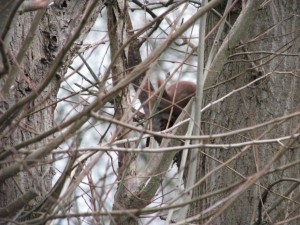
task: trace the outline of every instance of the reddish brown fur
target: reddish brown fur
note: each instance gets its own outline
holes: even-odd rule
[[[182,110],[187,104],[191,98],[195,93],[196,89],[196,85],[192,82],[188,81],[178,81],[170,86],[164,91],[160,105],[158,108],[160,110],[165,110],[163,111],[169,113],[171,112],[171,108],[173,107],[173,111],[172,116],[178,117]],[[162,84],[159,80],[158,85]]]
[[[152,129],[155,131],[160,131],[165,129],[173,125],[177,118],[180,114],[182,110],[188,103],[192,97],[195,93],[196,89],[196,85],[192,82],[188,81],[179,81],[174,83],[165,89],[162,94],[159,105],[157,109],[152,118]],[[159,94],[154,94],[146,85],[145,90],[149,91],[150,98],[149,105],[150,113],[154,106],[158,99]],[[162,87],[162,82],[159,78],[157,81],[158,87]],[[158,143],[161,143],[161,137],[154,137]],[[147,142],[147,147],[149,144],[149,139]]]
[[[166,89],[166,93],[169,98],[170,101],[175,104],[174,110],[174,114],[175,112],[176,116],[180,114],[182,110],[188,103],[192,97],[195,93],[196,89],[196,85],[194,83],[187,81],[180,81],[178,82],[173,84],[169,87]]]

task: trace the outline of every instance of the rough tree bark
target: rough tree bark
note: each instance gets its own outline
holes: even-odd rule
[[[246,36],[238,46],[230,46],[231,55],[215,83],[219,84],[206,92],[206,103],[213,101],[265,75],[265,77],[206,110],[203,115],[203,134],[216,134],[238,129],[269,121],[275,118],[288,115],[298,110],[300,101],[299,76],[299,52],[300,40],[299,23],[300,4],[298,0],[284,1],[277,0],[268,3],[259,9],[258,14],[252,27],[245,27],[244,31]],[[286,178],[300,179],[300,167],[299,163],[284,170],[265,175],[240,195],[236,201],[227,208],[225,212],[215,218],[210,224],[271,224],[299,214],[299,187],[288,193],[288,190],[296,183],[282,180]],[[227,187],[256,173],[264,167],[288,142],[269,144],[252,145],[245,148],[212,149],[208,148],[199,153],[198,180],[224,162],[239,154],[237,158],[211,175],[195,189],[195,193],[207,193]],[[228,137],[211,139],[209,143],[220,144],[234,143],[264,138],[265,139],[291,135],[298,132],[299,116],[292,119]],[[271,168],[276,168],[300,159],[298,141],[296,140],[284,153],[280,159],[271,164]],[[200,201],[192,205],[189,215],[196,215],[208,208],[232,192],[230,191],[211,197],[204,201]],[[272,186],[273,193],[269,192],[266,201],[262,198],[265,189],[258,185],[268,188]],[[274,210],[269,210],[277,200],[283,200]],[[287,224],[300,224],[298,219]],[[294,202],[278,195],[289,196]],[[260,213],[264,214],[268,211],[268,216],[259,217]],[[208,23],[211,27],[214,20],[209,19]],[[259,205],[263,201],[263,208]],[[281,182],[275,184],[276,180]]]
[[[55,172],[51,164],[51,155],[46,156],[38,162],[34,162],[35,168],[29,169],[24,155],[18,151],[14,147],[39,135],[50,129],[54,125],[54,111],[56,104],[56,95],[62,78],[78,49],[76,45],[69,49],[64,48],[66,42],[82,19],[84,10],[90,1],[55,1],[54,6],[20,14],[18,8],[23,1],[2,1],[0,8],[1,14],[1,60],[0,64],[1,72],[1,93],[0,110],[1,122],[0,137],[1,171],[13,162],[18,162],[23,165],[20,173],[0,183],[0,219],[5,220],[11,218],[24,220],[22,212],[31,210],[47,196],[52,186],[52,178]],[[51,80],[41,92],[37,92],[33,99],[15,110],[14,115],[6,116],[5,112],[21,102],[31,94],[36,92],[37,88],[44,80],[58,54],[65,51],[64,58],[53,72]],[[81,30],[82,34],[77,40],[80,44],[94,22],[101,7],[97,7],[86,22],[86,27]],[[51,135],[25,147],[25,150],[36,149],[48,143],[54,136]],[[19,57],[25,45],[28,45],[23,58]],[[38,212],[32,212],[27,219],[39,216]],[[13,86],[9,86],[8,81],[11,77]],[[21,197],[26,197],[23,202]],[[19,203],[18,206],[11,203]],[[36,25],[36,30],[32,29]]]

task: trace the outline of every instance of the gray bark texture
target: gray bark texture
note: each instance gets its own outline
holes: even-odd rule
[[[206,91],[204,105],[216,100],[264,75],[269,73],[269,75],[207,109],[203,114],[202,128],[204,134],[217,134],[248,127],[291,114],[299,110],[300,102],[299,75],[300,17],[300,2],[296,0],[286,1],[275,0],[269,3],[259,9],[258,14],[252,27],[245,27],[246,36],[238,46],[231,46],[230,51],[236,56],[230,56],[222,71],[219,75],[214,87]],[[226,208],[224,212],[209,223],[214,225],[227,224],[235,225],[242,224],[272,224],[299,215],[299,191],[300,165],[298,164],[273,173],[264,173],[256,182],[240,194],[236,200]],[[269,144],[249,145],[248,147],[232,148],[203,148],[199,154],[197,176],[198,181],[208,173],[233,157],[239,156],[210,175],[195,190],[194,197],[209,193],[229,186],[237,182],[244,181],[268,165],[270,170],[289,164],[300,159],[300,152],[298,139]],[[293,118],[256,129],[221,138],[213,138],[208,141],[212,144],[228,144],[263,139],[273,139],[298,133],[299,117]],[[195,203],[190,207],[190,215],[196,215],[212,206],[217,202],[231,194],[236,188]],[[269,165],[272,158],[286,146],[287,146],[283,155]],[[208,26],[215,24],[212,14],[208,21]],[[296,219],[286,224],[299,224],[300,219]],[[268,197],[264,199],[265,188],[269,188]],[[206,215],[208,219],[212,213],[221,208],[218,207]],[[297,181],[288,181],[284,178],[297,179]],[[231,19],[235,17],[233,13]]]
[[[33,218],[42,214],[28,214],[35,206],[45,200],[52,187],[52,178],[55,173],[52,163],[52,155],[47,155],[32,163],[28,166],[25,155],[19,152],[15,147],[47,131],[55,125],[54,118],[54,112],[56,105],[56,95],[62,78],[78,49],[76,46],[66,50],[64,45],[82,18],[84,9],[89,1],[55,1],[54,6],[35,11],[19,14],[17,1],[10,3],[6,1],[2,1],[0,8],[2,20],[0,29],[1,33],[1,57],[0,67],[1,71],[0,90],[7,89],[8,80],[15,74],[12,84],[7,93],[1,93],[0,110],[1,124],[0,135],[1,171],[14,163],[18,163],[22,165],[19,173],[7,179],[3,179],[0,183],[0,221],[6,221],[10,219],[21,220]],[[24,146],[23,150],[37,149],[49,143],[53,138],[53,134]],[[80,36],[77,40],[80,44],[100,11],[94,10]],[[5,112],[18,104],[22,103],[24,99],[36,91],[36,97],[22,105],[6,118]],[[65,50],[65,55],[59,66],[49,75],[49,69],[58,55]],[[48,75],[52,77],[50,81],[37,93],[37,89]],[[30,45],[19,63],[18,56],[24,45]],[[35,22],[39,23],[34,33],[30,33]],[[28,41],[27,36],[33,36],[32,41]],[[10,65],[6,68],[5,63],[7,59]],[[36,18],[40,14],[40,21]],[[25,213],[29,216],[24,218]]]

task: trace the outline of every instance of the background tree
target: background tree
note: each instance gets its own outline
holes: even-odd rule
[[[52,7],[47,7],[48,1],[15,1],[11,3],[1,4],[1,44],[1,112],[0,123],[1,159],[0,182],[0,218],[4,223],[25,221],[31,224],[55,223],[130,224],[299,224],[299,149],[298,145],[299,127],[298,96],[299,68],[299,4],[297,0],[283,1],[276,0],[228,1],[215,0],[198,2],[194,1],[56,1]],[[195,95],[179,116],[180,104],[174,101],[183,91],[192,89],[197,86]],[[169,90],[174,87],[174,97]],[[181,88],[184,80],[188,85]],[[41,7],[39,11],[27,12]],[[91,28],[99,14],[96,24]]]

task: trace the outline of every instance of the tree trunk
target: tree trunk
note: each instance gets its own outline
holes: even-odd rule
[[[9,3],[0,5],[0,10],[3,16],[12,19],[5,24],[1,24],[1,37],[4,42],[4,47],[1,56],[2,60],[0,64],[1,72],[1,91],[2,91],[15,70],[16,75],[12,81],[13,85],[7,93],[1,92],[0,115],[2,117],[6,111],[22,101],[33,92],[36,92],[36,88],[42,83],[46,76],[51,65],[60,51],[69,51],[65,56],[64,60],[59,68],[54,73],[51,80],[44,89],[40,93],[36,93],[36,97],[32,101],[28,101],[24,106],[16,110],[16,116],[4,118],[5,123],[0,124],[2,126],[9,125],[4,129],[0,130],[1,169],[5,168],[12,163],[18,162],[23,165],[22,170],[18,175],[9,178],[0,184],[0,218],[13,218],[19,220],[29,219],[39,215],[32,214],[24,219],[22,212],[31,210],[46,197],[52,186],[52,178],[55,173],[52,164],[52,159],[51,155],[46,156],[38,162],[34,162],[36,167],[29,169],[24,155],[19,150],[15,150],[14,146],[18,145],[48,131],[54,124],[54,111],[57,101],[56,96],[61,80],[68,66],[72,60],[78,48],[64,49],[66,41],[82,17],[88,1],[56,1],[56,4],[51,7],[37,11],[24,13],[20,15],[15,5]],[[23,148],[22,150],[36,149],[44,145],[53,139],[53,134],[49,136]],[[82,41],[98,14],[100,8],[95,10],[78,40]],[[16,62],[20,53],[22,48],[29,43],[29,46],[21,62]],[[2,59],[8,59],[11,65],[5,69],[5,60]],[[6,25],[9,29],[8,33],[3,32]],[[37,22],[37,30],[31,30]],[[32,41],[27,38],[31,35],[33,37]],[[21,203],[16,207],[12,208],[16,203]],[[8,17],[5,13],[11,13]]]
[[[51,27],[49,23],[52,15],[48,13],[43,17],[35,38],[33,39],[32,46],[28,51],[22,63],[18,69],[18,74],[14,86],[10,91],[9,97],[5,99],[2,103],[10,107],[21,100],[23,97],[27,96],[30,92],[35,91],[35,87],[41,82],[49,65],[59,46],[58,45],[59,37],[53,33],[57,30],[57,25]],[[59,80],[57,76],[41,94],[38,98],[26,106],[24,110],[19,117],[21,120],[11,126],[9,130],[0,140],[2,148],[7,148],[23,142],[32,138],[36,135],[42,133],[52,127],[54,122],[53,118],[56,99],[56,95],[58,88]],[[50,163],[42,163],[38,166],[28,171],[24,162],[24,168],[26,172],[22,173],[18,176],[11,178],[0,184],[0,208],[5,207],[13,201],[25,193],[32,190],[39,195],[27,205],[27,209],[29,209],[43,198],[50,189],[54,170]],[[15,25],[11,30],[11,34],[6,47],[8,47],[14,59],[23,45],[25,37],[29,30],[34,19],[35,13],[25,13],[17,17]],[[13,156],[5,159],[6,163],[1,165],[3,168],[10,160],[14,161],[18,160],[22,163],[22,154],[15,152]],[[32,148],[36,148],[48,141],[51,137],[31,146]],[[45,162],[50,161],[52,157],[45,157]],[[48,110],[38,110],[46,107]]]
[[[265,77],[228,97],[206,110],[203,115],[203,134],[217,134],[248,127],[288,115],[299,109],[300,100],[299,77],[299,47],[300,43],[299,20],[300,7],[299,0],[281,1],[275,0],[260,9],[255,20],[255,26],[246,28],[247,36],[244,42],[245,46],[232,47],[232,54],[239,53],[243,54],[230,57],[228,63],[224,67],[216,82],[217,86],[207,91],[205,105],[212,101],[214,101],[262,76]],[[300,178],[300,167],[299,163],[284,170],[264,175],[254,184],[240,194],[233,204],[227,207],[225,212],[215,218],[210,224],[265,224],[264,222],[274,223],[294,216],[299,206],[291,201],[282,197],[282,195],[299,202],[299,187],[287,192],[296,183],[282,179],[287,178]],[[240,181],[244,181],[265,167],[276,154],[286,145],[288,148],[280,158],[270,165],[271,170],[300,159],[297,141],[290,146],[288,142],[276,142],[278,143],[253,145],[237,148],[206,148],[199,155],[199,160],[197,180],[202,179],[204,175],[211,171],[233,157],[238,156],[225,166],[213,173],[196,189],[194,193],[209,193],[231,185]],[[234,135],[211,139],[208,143],[221,144],[236,143],[261,139],[271,139],[298,133],[297,127],[300,119],[295,118]],[[229,191],[211,197],[206,200],[195,203],[190,210],[190,215],[196,215],[213,205],[233,192],[234,188]],[[263,198],[264,189],[272,186],[272,192],[268,192],[267,199]],[[270,210],[278,200],[282,201],[274,210]],[[207,218],[214,215],[215,209],[206,214]],[[288,223],[289,224],[299,224],[299,220]],[[256,54],[248,54],[244,52],[251,52]],[[262,208],[260,202],[264,203]]]

